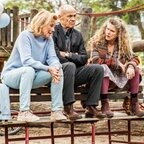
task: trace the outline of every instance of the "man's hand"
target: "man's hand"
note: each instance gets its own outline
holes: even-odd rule
[[[57,84],[59,82],[62,75],[60,74],[60,70],[56,68],[52,67],[49,67],[48,71],[49,71],[52,76],[52,81]]]
[[[61,56],[67,58],[65,57],[69,57],[70,53],[61,51],[60,50],[60,54]]]
[[[63,57],[65,57],[66,53],[67,52],[60,51],[60,55]]]
[[[131,65],[129,65],[126,71],[126,75],[127,79],[132,79],[135,75],[135,70],[133,66]]]

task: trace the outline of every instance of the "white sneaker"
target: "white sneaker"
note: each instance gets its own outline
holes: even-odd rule
[[[38,121],[40,118],[29,111],[25,111],[23,112],[19,112],[18,114],[17,121],[21,121],[30,122]]]
[[[51,112],[51,120],[53,121],[57,121],[66,120],[67,118],[63,115],[62,111],[58,110],[60,111],[55,111]]]

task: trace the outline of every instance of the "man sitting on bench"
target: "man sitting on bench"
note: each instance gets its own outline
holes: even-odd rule
[[[100,65],[94,64],[86,65],[87,61],[87,54],[84,46],[84,42],[81,33],[77,31],[74,27],[76,23],[76,15],[77,13],[75,9],[70,5],[64,5],[59,8],[59,18],[60,22],[59,24],[55,26],[55,30],[53,36],[56,51],[57,55],[59,58],[63,68],[64,74],[64,86],[63,91],[64,109],[64,113],[68,118],[72,120],[82,118],[79,114],[74,111],[73,106],[74,101],[75,103],[74,91],[74,87],[77,86],[84,84],[89,84],[89,88],[88,95],[86,99],[86,109],[85,116],[88,117],[94,117],[104,118],[106,115],[99,112],[96,108],[98,104],[99,99],[100,95],[100,90],[103,77],[103,69]]]

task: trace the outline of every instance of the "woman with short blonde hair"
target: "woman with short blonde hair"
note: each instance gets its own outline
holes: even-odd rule
[[[20,121],[25,121],[30,122],[39,120],[39,117],[33,114],[30,109],[30,97],[31,89],[37,88],[49,83],[50,83],[51,87],[52,106],[51,119],[55,121],[62,120],[66,119],[62,112],[63,108],[62,94],[63,84],[63,74],[62,67],[56,55],[54,47],[54,43],[52,38],[52,34],[54,30],[54,27],[57,21],[57,17],[56,15],[45,10],[42,10],[34,16],[27,30],[21,32],[16,41],[14,47],[10,56],[6,64],[3,69],[1,76],[2,82],[8,86],[15,89],[19,89],[20,93],[20,111],[17,120]]]

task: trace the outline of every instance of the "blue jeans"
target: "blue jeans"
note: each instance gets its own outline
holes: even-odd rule
[[[57,84],[53,83],[52,81],[52,77],[50,73],[42,70],[36,72],[32,67],[22,67],[10,71],[5,74],[2,79],[2,82],[7,85],[7,86],[15,89],[19,89],[20,93],[20,111],[25,111],[30,109],[30,97],[31,89],[34,89],[50,83],[51,85],[51,91],[52,107],[52,111],[62,110],[63,104],[62,98],[63,80],[63,74],[62,70],[60,71],[62,76],[59,83]]]
[[[8,87],[4,84],[0,84],[0,120],[6,120],[11,119],[10,105],[9,92],[9,87]]]

